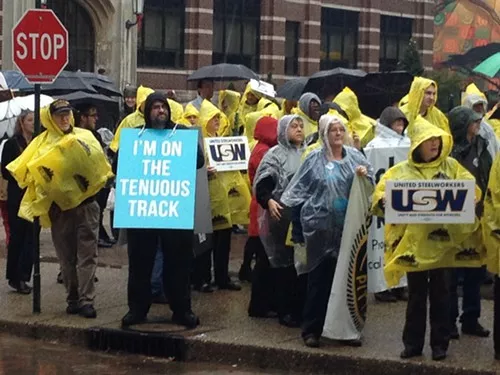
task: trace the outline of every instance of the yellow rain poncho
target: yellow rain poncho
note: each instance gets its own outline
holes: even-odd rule
[[[421,271],[445,267],[477,267],[484,263],[484,253],[482,249],[476,249],[473,239],[478,234],[479,226],[479,219],[473,224],[385,224],[385,275],[388,287],[397,286],[401,277],[407,272]],[[386,180],[420,180],[443,179],[474,180],[473,176],[453,158],[449,157],[452,147],[452,137],[446,132],[431,124],[419,115],[414,123],[414,135],[412,141],[408,160],[397,164],[385,173],[376,188],[373,199],[373,210],[376,215],[384,216],[379,203],[385,195]],[[434,161],[427,163],[418,163],[414,161],[413,154],[419,145],[429,138],[439,136],[442,140],[442,150],[440,156]],[[481,196],[480,190],[476,187],[476,199]]]
[[[241,97],[241,94],[235,91],[229,90],[220,90],[218,98],[218,107],[226,116],[228,120],[228,129],[220,129],[220,134],[223,136],[231,136],[235,128],[237,117],[238,109]]]
[[[183,119],[184,115],[184,110],[182,105],[174,100],[170,99],[166,99],[170,107],[171,113],[171,119],[174,123],[178,123],[179,122]]]
[[[137,91],[136,102],[136,110],[132,113],[124,118],[116,130],[115,135],[109,147],[112,151],[116,153],[118,151],[121,132],[122,128],[132,128],[141,126],[145,124],[144,116],[142,112],[142,108],[147,98],[150,94],[155,91],[150,88],[140,86]]]
[[[192,103],[188,103],[185,108],[184,111],[183,115],[181,119],[177,121],[171,120],[173,121],[190,127],[194,125],[190,122],[189,118],[192,117],[196,117],[196,121],[198,124],[199,118],[199,112],[196,108]]]
[[[247,115],[245,119],[245,134],[248,139],[250,150],[252,152],[258,140],[255,140],[254,135],[256,124],[262,117],[271,117],[278,120],[280,113],[279,107],[271,101],[265,98],[261,98],[258,104],[258,111],[252,112]]]
[[[500,274],[500,155],[496,157],[491,170],[488,189],[484,202],[484,213],[482,221],[482,227],[483,241],[487,251],[487,267],[489,271],[497,275]]]
[[[400,108],[406,116],[409,122],[407,130],[410,139],[412,135],[411,133],[417,117],[420,113],[420,110],[426,89],[433,84],[436,88],[436,102],[437,100],[437,93],[438,87],[436,81],[421,77],[415,77],[412,83],[408,97],[407,104],[400,107]],[[426,114],[423,117],[432,124],[443,130],[451,135],[447,117],[434,105],[428,109]]]
[[[262,94],[259,93],[251,89],[251,85],[252,84],[248,83],[242,96],[240,102],[238,110],[239,126],[245,126],[246,117],[249,113],[257,111],[258,102],[254,105],[247,104],[247,97],[250,92],[258,98],[262,98]]]
[[[211,204],[213,229],[218,230],[230,228],[234,225],[247,225],[249,222],[249,209],[251,197],[249,189],[247,184],[239,171],[229,171],[225,172],[218,172],[208,176],[210,198]],[[209,134],[207,128],[208,123],[215,115],[223,115],[220,110],[207,100],[204,100],[200,108],[200,123],[204,137],[214,137],[218,134]]]
[[[357,97],[353,91],[346,86],[333,100],[334,103],[338,104],[348,117],[347,126],[352,137],[355,132],[360,137],[361,143],[361,147],[364,147],[374,138],[375,134],[376,120],[373,119],[361,113]]]
[[[71,133],[65,135],[53,120],[49,112],[49,107],[41,108],[41,122],[47,130],[35,138],[18,158],[9,164],[7,168],[18,183],[21,188],[27,188],[20,207],[19,216],[29,221],[33,221],[35,217],[40,217],[40,224],[46,228],[50,227],[50,221],[48,213],[52,203],[56,203],[62,211],[77,207],[86,199],[98,193],[113,176],[110,166],[100,144],[90,131],[74,127],[73,117],[71,121],[73,128]]]

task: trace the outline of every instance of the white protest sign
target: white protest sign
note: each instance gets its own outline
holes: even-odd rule
[[[252,90],[260,93],[269,97],[275,98],[274,97],[276,96],[276,92],[273,85],[269,83],[268,82],[251,79],[250,82],[250,86]]]
[[[371,225],[368,238],[367,250],[368,262],[367,266],[368,270],[368,293],[376,293],[384,291],[388,289],[383,270],[385,263],[384,259],[385,247],[384,218],[374,216]],[[384,147],[364,148],[365,154],[375,172],[376,183],[378,183],[387,170],[396,164],[407,159],[409,147]],[[406,278],[402,278],[402,281],[399,286],[401,287],[406,286]]]
[[[229,171],[244,170],[248,170],[248,163],[250,155],[250,151],[247,137],[243,136],[237,137],[227,137],[205,138],[205,149],[209,159],[209,164],[211,167],[215,167],[218,172]]]
[[[398,181],[388,180],[386,186],[385,221],[392,224],[448,224],[475,223],[475,180],[404,180]]]

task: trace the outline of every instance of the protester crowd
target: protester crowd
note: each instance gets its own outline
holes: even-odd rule
[[[476,221],[471,224],[389,224],[385,226],[385,266],[382,271],[387,286],[374,295],[379,302],[407,301],[406,322],[403,331],[402,359],[422,355],[427,319],[427,298],[430,305],[430,344],[434,361],[445,359],[450,339],[459,339],[458,321],[463,334],[486,337],[491,333],[479,323],[481,308],[480,287],[489,271],[497,276],[500,265],[500,159],[500,120],[490,119],[497,106],[488,113],[487,99],[473,84],[467,88],[462,105],[445,114],[436,106],[438,86],[433,80],[415,76],[409,92],[398,105],[387,107],[376,121],[361,112],[355,92],[346,86],[331,102],[324,102],[314,93],[304,93],[298,101],[270,99],[249,84],[243,93],[221,89],[214,104],[214,82],[207,80],[199,81],[197,98],[183,106],[175,100],[175,92],[164,94],[142,86],[124,88],[124,111],[114,134],[95,127],[99,109],[90,104],[75,108],[60,98],[41,111],[42,133],[33,139],[33,112],[23,112],[17,120],[14,136],[3,144],[1,170],[8,187],[1,208],[8,241],[7,277],[9,285],[19,293],[29,294],[33,256],[31,239],[33,219],[38,216],[43,227],[50,228],[67,294],[66,313],[94,319],[97,314],[94,304],[98,247],[108,247],[119,241],[128,245],[129,271],[127,299],[129,310],[122,320],[123,328],[144,322],[152,303],[169,303],[174,322],[192,329],[201,323],[191,307],[191,289],[208,294],[220,290],[240,291],[242,285],[228,275],[232,233],[246,226],[249,231],[239,276],[240,282],[252,282],[248,316],[258,318],[276,317],[284,327],[301,327],[305,346],[319,347],[344,229],[351,188],[355,179],[362,179],[376,189],[371,200],[373,216],[384,217],[386,200],[385,187],[388,180],[476,180]],[[211,207],[211,246],[207,251],[194,251],[197,228],[193,230],[135,228],[108,233],[103,225],[103,213],[117,172],[120,137],[125,128],[160,129],[199,129],[203,138],[246,135],[251,152],[247,171],[219,171],[209,164],[202,142],[198,145],[196,169],[208,179],[207,197]],[[407,157],[377,177],[369,159],[373,148],[408,147]],[[500,360],[500,281],[495,276],[495,350]],[[458,305],[457,284],[463,287],[462,315]],[[340,340],[347,345],[361,346],[361,340]]]

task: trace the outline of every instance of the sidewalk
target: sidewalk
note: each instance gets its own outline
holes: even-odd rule
[[[167,306],[153,305],[149,317],[154,323],[145,324],[125,331],[119,328],[120,320],[127,310],[126,297],[127,268],[99,268],[99,279],[96,302],[98,317],[93,321],[65,314],[64,288],[54,282],[59,266],[53,263],[42,263],[42,314],[36,315],[31,314],[31,297],[10,292],[6,282],[0,282],[0,330],[17,335],[62,342],[102,349],[122,350],[167,356],[174,356],[180,359],[258,366],[286,370],[291,369],[316,373],[359,374],[369,372],[373,374],[492,374],[500,372],[500,365],[493,360],[493,340],[467,337],[452,342],[447,359],[439,364],[430,360],[430,350],[426,348],[424,358],[402,362],[399,358],[405,303],[379,304],[370,301],[364,343],[361,348],[342,347],[325,340],[321,349],[305,348],[300,337],[300,330],[281,327],[276,320],[248,318],[246,311],[249,295],[249,285],[245,284],[241,292],[217,291],[211,295],[193,292],[193,309],[200,317],[202,325],[191,331],[161,320],[162,316],[170,320],[170,312]],[[492,328],[492,305],[490,301],[484,301],[482,321],[486,327]],[[5,260],[0,260],[0,279],[4,280]]]

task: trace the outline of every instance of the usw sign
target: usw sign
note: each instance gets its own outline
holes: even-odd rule
[[[248,167],[248,161],[250,156],[250,152],[247,137],[241,136],[243,137],[227,137],[205,138],[205,147],[208,157],[210,166],[215,167],[217,171],[221,172],[225,171],[246,170]]]
[[[385,219],[386,223],[397,224],[411,224],[415,223],[428,224],[446,224],[473,223],[475,219],[475,180],[414,180],[412,181],[387,181],[386,188],[386,196]]]

